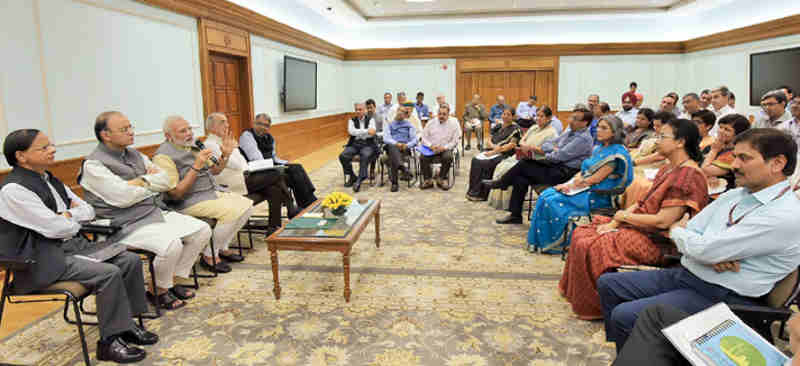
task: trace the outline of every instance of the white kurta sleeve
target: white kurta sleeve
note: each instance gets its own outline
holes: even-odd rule
[[[156,192],[166,192],[172,189],[170,186],[170,181],[167,172],[162,169],[156,165],[145,155],[141,153],[141,156],[144,162],[146,169],[150,169],[153,168],[159,171],[153,174],[148,174],[141,177],[149,183],[149,190]]]
[[[77,234],[81,227],[80,223],[75,217],[68,218],[53,211],[44,204],[37,194],[18,184],[11,183],[4,186],[0,192],[0,217],[19,226],[32,230],[48,238],[57,239],[68,239]],[[69,187],[65,187],[70,194]]]
[[[129,207],[155,194],[154,192],[148,189],[128,184],[125,180],[115,174],[98,160],[87,160],[83,166],[82,178],[80,184],[83,188],[95,195],[107,203],[113,206],[123,208]]]

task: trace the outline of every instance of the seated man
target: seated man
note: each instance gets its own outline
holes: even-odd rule
[[[362,183],[368,176],[368,169],[370,164],[376,157],[378,150],[376,138],[376,123],[374,119],[367,118],[365,106],[362,102],[357,105],[357,115],[348,122],[348,131],[350,138],[344,150],[339,157],[345,176],[348,177],[344,187],[353,187],[354,192],[358,192]],[[359,155],[360,159],[359,165],[359,174],[356,178],[352,168],[352,160],[355,155]]]
[[[58,281],[77,281],[94,294],[96,298],[100,336],[97,347],[97,359],[123,363],[141,361],[147,353],[142,349],[127,345],[131,343],[142,345],[157,343],[158,336],[139,327],[132,318],[147,311],[141,260],[136,254],[124,252],[102,263],[76,258],[72,254],[92,244],[78,234],[82,223],[94,219],[94,210],[47,170],[54,164],[55,147],[44,133],[34,129],[24,129],[11,132],[3,143],[3,150],[6,160],[13,168],[0,186],[0,248],[0,255],[10,257],[35,261],[30,270],[15,272],[12,285],[19,292],[28,293],[45,288]]]
[[[416,96],[416,103],[414,106],[417,115],[422,123],[427,123],[431,116],[431,113],[428,105],[424,104],[424,93],[420,91]]]
[[[407,119],[409,114],[408,110],[402,110],[396,115],[396,119],[387,127],[387,132],[384,137],[384,148],[388,153],[390,166],[389,175],[391,183],[391,192],[397,192],[399,188],[398,183],[398,169],[402,170],[404,175],[410,175],[407,169],[402,163],[402,154],[408,155],[417,144],[416,129]]]
[[[521,224],[523,220],[522,215],[522,209],[525,197],[529,186],[538,184],[557,185],[565,182],[574,176],[579,170],[582,161],[590,156],[594,142],[589,132],[588,127],[593,118],[593,114],[586,108],[579,108],[574,110],[570,120],[569,129],[554,139],[546,142],[540,147],[532,146],[531,151],[535,154],[540,154],[546,157],[542,160],[522,160],[497,180],[481,182],[491,189],[513,187],[509,205],[510,214],[504,218],[495,221],[499,224]]]
[[[630,337],[618,354],[612,366],[637,366],[641,365],[660,366],[687,366],[692,365],[675,347],[663,333],[663,329],[681,321],[692,314],[688,313],[669,305],[656,304],[645,308],[637,320]],[[794,314],[786,324],[790,339],[790,346],[793,356],[791,365],[800,366],[800,332],[800,316]]]
[[[497,103],[490,108],[489,121],[491,128],[491,133],[499,129],[503,122],[502,117],[503,111],[507,109],[512,109],[509,105],[505,103],[505,97],[502,95],[498,95],[496,99]]]
[[[441,164],[439,175],[436,182],[439,187],[444,190],[450,190],[448,179],[449,171],[453,162],[453,158],[452,149],[456,147],[461,133],[459,124],[455,118],[449,118],[450,111],[448,104],[443,104],[437,112],[437,118],[429,122],[423,131],[421,140],[422,146],[429,148],[434,154],[427,156],[423,154],[420,158],[421,167],[423,178],[420,188],[425,189],[433,187],[432,175],[433,175],[431,164],[436,162]]]
[[[800,216],[800,200],[791,191],[787,178],[794,172],[797,158],[797,145],[786,133],[773,129],[750,129],[736,137],[732,167],[739,188],[726,192],[689,221],[687,215],[671,226],[670,235],[682,256],[681,267],[661,270],[621,273],[607,273],[598,278],[597,285],[603,307],[607,340],[616,342],[618,350],[622,348],[641,310],[652,304],[665,304],[674,306],[688,313],[698,312],[718,302],[750,305],[758,303],[760,297],[768,293],[775,284],[797,268],[800,258],[800,227],[791,218]]]
[[[239,144],[245,155],[246,161],[257,161],[272,158],[275,164],[285,165],[287,167],[285,179],[287,185],[294,193],[294,197],[300,210],[304,209],[317,200],[315,193],[315,188],[303,166],[280,158],[277,155],[276,141],[270,133],[271,123],[271,117],[265,113],[261,113],[256,116],[252,129],[245,130],[240,137]]]
[[[472,100],[465,108],[462,118],[466,142],[465,150],[471,150],[471,135],[474,131],[476,135],[476,144],[480,149],[483,145],[483,122],[488,119],[486,108],[480,101],[480,95],[475,94]]]
[[[215,253],[207,246],[200,264],[207,269],[219,273],[228,273],[232,267],[216,258],[220,257],[229,262],[240,262],[244,258],[228,249],[231,242],[238,232],[247,222],[252,213],[252,201],[240,195],[224,191],[222,187],[218,185],[214,176],[220,174],[225,168],[234,146],[230,140],[226,140],[221,147],[222,154],[219,159],[213,158],[212,150],[197,148],[191,125],[180,116],[170,116],[165,120],[163,128],[166,139],[155,152],[153,163],[166,172],[169,178],[169,189],[164,197],[169,207],[179,212],[190,216],[218,220],[212,234]]]
[[[127,117],[120,112],[108,111],[100,114],[96,119],[94,128],[99,144],[85,159],[78,181],[83,189],[86,201],[93,206],[98,218],[111,220],[111,224],[123,228],[107,240],[120,242],[129,247],[147,250],[156,254],[154,263],[156,286],[148,295],[153,304],[157,295],[161,307],[168,310],[176,309],[185,305],[184,301],[194,297],[194,293],[186,287],[173,284],[176,277],[188,280],[192,266],[205,246],[209,244],[211,230],[205,222],[173,211],[169,211],[162,200],[161,193],[169,190],[169,178],[165,172],[157,168],[147,157],[131,147],[134,142],[134,129]]]
[[[233,148],[225,168],[217,177],[218,183],[225,186],[231,191],[251,199],[255,205],[268,200],[269,214],[267,231],[268,235],[280,228],[281,224],[281,209],[285,204],[289,218],[298,213],[286,183],[286,176],[277,169],[272,169],[253,172],[248,172],[248,166],[247,161],[242,155],[238,148]],[[208,134],[205,144],[219,160],[222,154],[221,146],[225,144],[225,139],[231,139],[229,143],[236,146],[235,139],[231,136],[230,127],[224,113],[211,113],[206,120],[206,130]]]

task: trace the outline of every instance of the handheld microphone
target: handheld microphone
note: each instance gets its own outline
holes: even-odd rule
[[[195,146],[200,149],[203,150],[205,149],[205,146],[201,141],[197,140],[195,142]],[[219,165],[219,161],[215,156],[211,155],[210,158],[210,159],[215,165]]]

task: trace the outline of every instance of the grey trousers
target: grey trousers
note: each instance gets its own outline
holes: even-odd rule
[[[128,252],[124,252],[106,262],[98,263],[74,257],[69,254],[66,258],[66,271],[57,281],[77,281],[96,295],[97,312],[101,340],[129,330],[134,326],[133,317],[147,311],[142,265],[141,261],[138,255]]]

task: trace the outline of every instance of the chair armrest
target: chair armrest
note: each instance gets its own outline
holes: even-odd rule
[[[769,317],[777,319],[787,319],[791,316],[793,312],[786,308],[773,308],[768,306],[758,305],[750,305],[728,304],[729,308],[736,314],[757,314],[765,317]]]
[[[83,224],[78,232],[86,234],[94,234],[110,236],[121,230],[121,226],[107,225],[87,224]]]
[[[0,256],[0,268],[5,268],[14,271],[25,271],[29,269],[37,261],[30,259],[26,259],[15,257]]]

